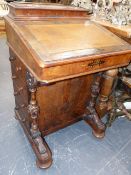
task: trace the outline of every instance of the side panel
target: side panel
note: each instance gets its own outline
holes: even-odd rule
[[[40,111],[38,122],[39,128],[43,135],[46,135],[57,130],[74,123],[81,119],[80,116],[83,114],[87,104],[90,98],[90,90],[93,79],[93,75],[88,75],[80,77],[66,80],[54,83],[50,85],[39,87],[37,89],[37,100]],[[16,55],[10,50],[10,55],[12,71],[12,75],[14,90],[15,99],[16,105],[16,109],[20,116],[21,120],[26,119],[28,126],[30,125],[30,121],[28,112],[27,108],[30,96],[27,89],[26,80],[26,68]]]
[[[24,120],[28,121],[29,117],[28,116],[27,105],[28,107],[28,98],[29,98],[27,89],[25,75],[26,77],[26,69],[24,65],[23,64],[11,50],[10,48],[10,60],[11,64],[12,76],[14,91],[15,102],[16,104],[15,111],[17,115],[17,111],[18,112],[21,119],[19,120]]]
[[[84,112],[86,108],[87,102],[89,101],[90,97],[90,92],[91,86],[93,79],[93,75],[88,75],[84,76],[72,79],[61,81],[51,85],[38,88],[37,95],[37,100],[39,101],[40,111],[39,124],[40,130],[44,132],[42,133],[45,135],[51,132],[53,132],[59,129],[69,125],[79,120],[80,120],[80,116],[85,113]]]

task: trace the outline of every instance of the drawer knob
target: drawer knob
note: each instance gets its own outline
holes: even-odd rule
[[[17,91],[16,91],[14,92],[14,96],[16,96],[20,93]]]
[[[16,96],[20,94],[23,89],[23,87],[21,87],[16,91],[14,92],[14,96]]]
[[[16,105],[15,110],[19,110],[19,107],[17,106]]]
[[[23,90],[23,87],[20,87],[18,90],[19,92]]]
[[[18,77],[16,75],[12,75],[12,79],[16,79]]]
[[[22,68],[20,67],[16,67],[16,70],[17,72],[22,70]]]
[[[25,104],[21,104],[20,106],[21,108],[25,108],[27,106]]]
[[[9,58],[10,61],[14,61],[16,58],[11,56]]]

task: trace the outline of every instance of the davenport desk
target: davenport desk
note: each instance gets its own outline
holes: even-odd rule
[[[112,90],[114,80],[117,75],[118,70],[117,68],[128,65],[131,59],[131,46],[127,43],[102,27],[88,20],[87,12],[83,9],[59,5],[51,5],[24,3],[10,3],[10,14],[5,18],[8,46],[9,44],[11,66],[15,100],[16,105],[15,109],[16,117],[20,122],[32,146],[37,158],[37,165],[41,168],[48,168],[52,163],[52,154],[44,138],[44,136],[83,119],[92,127],[94,135],[99,138],[103,138],[105,131],[105,126],[101,119],[101,118],[107,111],[106,105]]]

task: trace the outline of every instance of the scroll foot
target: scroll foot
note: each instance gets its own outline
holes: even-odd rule
[[[105,132],[106,128],[104,124],[101,120],[97,118],[97,120],[96,120],[90,115],[86,115],[88,116],[84,116],[84,118],[85,122],[89,124],[91,126],[93,135],[97,138],[101,139],[102,138],[105,136]]]
[[[101,120],[95,108],[96,106],[97,99],[100,89],[100,85],[102,73],[98,73],[100,74],[96,74],[94,78],[94,83],[92,84],[91,91],[91,99],[87,106],[85,113],[83,117],[84,120],[90,125],[93,130],[93,135],[98,138],[103,138],[105,134],[105,130],[106,128],[104,124]],[[91,113],[90,114],[90,115],[87,114]]]
[[[92,133],[96,138],[100,139],[104,138],[105,134],[105,131],[102,131],[98,132],[97,130],[97,133],[94,129],[92,132]]]
[[[32,137],[32,135],[27,126],[26,123],[21,120],[20,121],[20,116],[18,111],[16,111],[16,114],[17,118],[19,121],[29,141],[35,154],[37,159],[36,162],[37,166],[40,168],[41,168],[45,169],[50,167],[52,163],[53,159],[52,161],[52,154],[50,149],[46,142],[42,137],[40,132],[34,133]]]
[[[37,154],[37,158],[36,163],[37,167],[44,169],[49,168],[52,164],[52,155],[50,150],[45,140],[43,140],[40,136],[35,139],[34,140],[35,143],[40,154]]]

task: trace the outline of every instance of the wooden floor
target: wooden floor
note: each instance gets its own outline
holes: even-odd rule
[[[52,167],[47,170],[42,170],[38,169],[35,165],[35,157],[27,140],[18,122],[14,118],[14,101],[12,84],[11,79],[10,67],[8,59],[8,49],[5,43],[5,38],[0,38],[0,175],[131,175],[131,123],[123,118],[118,119],[113,125],[112,128],[107,129],[106,137],[102,140],[98,140],[92,136],[91,129],[82,121],[48,136],[46,139],[53,153],[53,157],[54,161]]]

